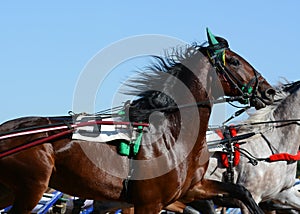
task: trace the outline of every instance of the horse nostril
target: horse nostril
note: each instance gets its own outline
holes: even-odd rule
[[[264,93],[265,93],[265,95],[268,99],[273,100],[274,96],[276,92],[275,89],[271,88],[267,88],[269,89],[266,89]]]

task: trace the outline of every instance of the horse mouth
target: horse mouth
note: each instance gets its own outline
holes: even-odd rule
[[[274,100],[275,93],[276,93],[275,89],[271,88],[268,88],[268,89],[261,93],[258,92],[257,96],[253,97],[255,98],[250,99],[250,103],[252,107],[253,105],[257,110],[266,107],[268,105],[269,105],[273,104]]]
[[[255,107],[256,110],[262,109],[263,108],[267,106],[268,105],[261,100],[262,99],[255,98],[250,100],[250,105]]]

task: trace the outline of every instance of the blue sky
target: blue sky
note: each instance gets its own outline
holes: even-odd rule
[[[1,96],[0,117],[0,123],[13,118],[32,115],[46,116],[51,115],[66,115],[68,111],[72,110],[74,92],[81,73],[94,56],[102,50],[123,39],[135,36],[149,34],[162,35],[177,38],[188,43],[197,42],[201,43],[206,40],[205,28],[209,27],[213,33],[224,37],[229,41],[231,49],[243,56],[274,85],[283,77],[289,80],[299,80],[299,62],[300,56],[299,47],[300,29],[299,25],[300,17],[300,2],[295,0],[285,1],[268,0],[262,1],[255,0],[243,3],[237,0],[225,1],[154,1],[137,1],[76,1],[0,1],[0,70],[1,74],[0,83]],[[96,109],[100,110],[110,107],[111,103],[111,88],[114,83],[120,83],[128,74],[124,69],[129,71],[135,69],[143,63],[129,63],[125,66],[119,66],[114,73],[118,73],[106,88],[101,88],[99,94],[107,94],[97,101]]]

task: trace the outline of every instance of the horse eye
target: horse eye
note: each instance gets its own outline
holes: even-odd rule
[[[228,62],[230,64],[234,66],[239,66],[240,64],[239,60],[235,58],[234,59],[233,57],[229,59]]]

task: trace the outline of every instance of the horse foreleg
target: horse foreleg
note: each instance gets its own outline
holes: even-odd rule
[[[263,213],[252,197],[250,192],[244,187],[243,186],[234,184],[221,182],[212,180],[208,180],[204,179],[202,181],[198,183],[191,189],[190,189],[184,197],[183,200],[186,200],[186,202],[194,201],[195,200],[219,198],[228,197],[237,199],[243,202],[247,208],[248,208],[251,213],[256,213],[261,214]]]

